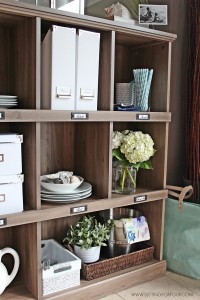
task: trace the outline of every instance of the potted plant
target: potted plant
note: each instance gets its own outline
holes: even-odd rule
[[[106,246],[105,242],[109,239],[111,230],[114,226],[114,221],[109,219],[106,223],[102,224],[93,216],[85,216],[77,222],[74,226],[71,225],[67,232],[66,236],[63,241],[68,243],[69,245],[73,245],[75,255],[77,255],[83,262],[88,263],[94,262],[98,260],[100,256],[100,250],[101,246]]]

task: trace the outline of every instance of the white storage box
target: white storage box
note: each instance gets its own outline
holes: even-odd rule
[[[42,54],[42,68],[41,77],[42,81],[41,90],[42,108],[56,110],[78,110],[97,111],[99,66],[100,33],[92,32],[84,30],[53,25],[52,25],[42,42],[41,52]]]
[[[42,258],[41,256],[42,268],[42,294],[46,295],[60,291],[69,288],[80,285],[80,278],[81,260],[54,240],[50,239],[51,240],[42,240],[41,246]]]
[[[13,213],[22,212],[23,210],[23,202],[22,183],[24,179],[23,173],[19,175],[10,175],[0,176],[0,215],[10,214]]]
[[[22,141],[23,143],[23,136],[18,134],[0,134],[0,175],[5,175],[20,174],[22,171],[21,146]]]

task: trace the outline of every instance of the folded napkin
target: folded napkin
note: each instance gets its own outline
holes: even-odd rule
[[[147,221],[145,217],[143,216],[139,216],[141,217],[133,218],[122,218],[122,220],[124,228],[124,232],[126,236],[127,240],[128,243],[131,244],[139,242],[148,240],[150,239],[150,235]]]

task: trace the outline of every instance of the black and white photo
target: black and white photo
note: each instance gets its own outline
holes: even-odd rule
[[[141,5],[140,3],[139,8],[139,24],[144,24],[163,25],[167,25],[167,5]]]

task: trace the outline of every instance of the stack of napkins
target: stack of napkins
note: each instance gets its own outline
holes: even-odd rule
[[[150,235],[149,231],[148,224],[145,217],[143,216],[139,216],[141,217],[133,218],[122,218],[122,220],[124,227],[124,231],[126,235],[127,241],[130,244],[136,243],[138,242],[145,241],[150,239]]]

